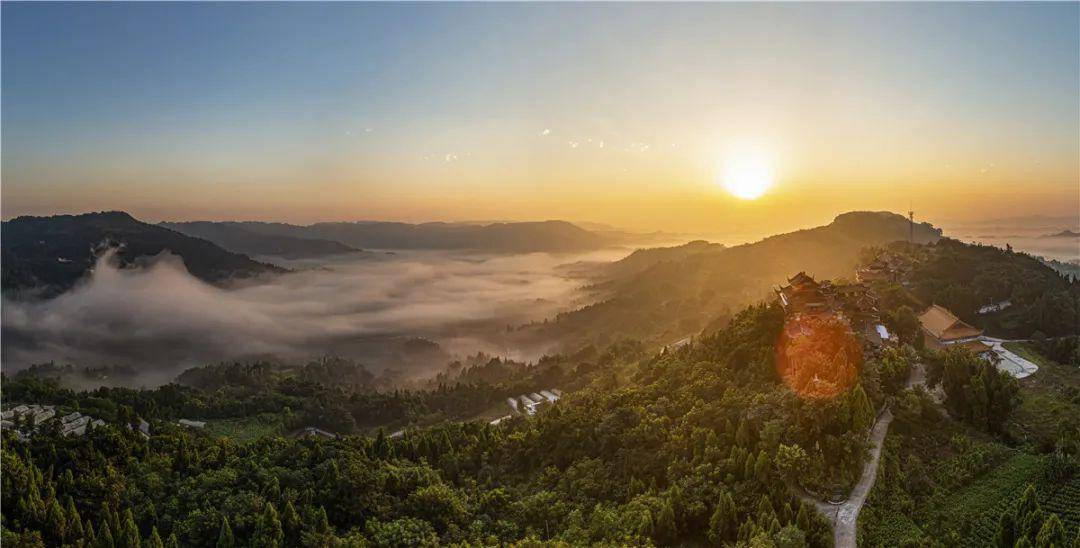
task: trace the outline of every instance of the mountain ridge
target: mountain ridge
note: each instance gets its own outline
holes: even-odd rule
[[[228,224],[252,233],[277,236],[331,241],[361,249],[395,249],[470,250],[498,252],[565,252],[597,249],[609,244],[609,239],[566,221],[548,220],[549,221],[501,222],[485,224],[471,224],[436,222],[415,224],[392,221],[321,222],[308,225],[296,225],[285,223],[250,221],[209,222],[217,225]]]
[[[22,216],[0,223],[0,251],[2,255],[2,287],[5,295],[51,297],[69,290],[92,269],[101,251],[109,247],[119,247],[117,258],[122,266],[130,266],[143,257],[154,256],[166,250],[180,257],[191,274],[208,283],[221,284],[232,280],[286,272],[283,268],[253,260],[245,255],[225,250],[207,240],[193,237],[162,227],[142,222],[123,211],[104,211],[72,215],[58,215],[46,217]]]
[[[363,250],[332,240],[284,235],[268,234],[248,229],[240,222],[184,221],[186,222],[162,222],[157,225],[191,236],[208,240],[227,250],[252,256],[278,256],[288,259],[297,259],[314,258],[345,254],[362,253]]]
[[[666,344],[701,331],[707,323],[728,317],[735,310],[768,297],[772,288],[796,272],[805,271],[819,278],[853,278],[859,252],[865,247],[907,240],[911,226],[907,218],[891,212],[854,211],[838,215],[830,224],[771,236],[755,242],[685,254],[672,260],[659,260],[641,270],[607,271],[608,277],[588,288],[598,300],[594,304],[558,315],[554,321],[534,326],[536,334],[568,340],[569,347],[584,344],[609,344],[625,337]],[[936,242],[942,238],[942,230],[926,222],[914,224],[915,243]]]

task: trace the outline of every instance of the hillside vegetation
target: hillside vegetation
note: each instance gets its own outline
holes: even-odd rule
[[[853,278],[861,248],[909,238],[909,224],[906,218],[889,212],[851,212],[839,216],[828,225],[770,237],[757,242],[732,247],[692,244],[666,250],[652,250],[629,256],[624,266],[611,266],[609,278],[591,288],[600,296],[600,303],[560,315],[555,320],[534,327],[534,332],[580,344],[591,342],[607,344],[625,337],[665,344],[702,331],[714,320],[727,318],[746,305],[771,296],[771,290],[796,272],[805,271],[819,279]],[[923,222],[915,227],[916,242],[937,242],[942,232]]]
[[[49,217],[20,217],[2,223],[0,230],[0,252],[2,256],[2,286],[5,294],[25,294],[53,296],[68,290],[92,269],[102,251],[108,247],[119,246],[116,256],[122,266],[129,266],[167,250],[181,258],[190,273],[206,282],[218,283],[237,278],[249,278],[263,274],[284,272],[281,268],[255,261],[244,255],[227,251],[206,240],[191,237],[166,228],[141,222],[122,212],[104,212],[79,215],[60,215]]]
[[[146,440],[130,429],[107,426],[78,439],[45,434],[24,445],[5,437],[3,487],[5,543],[71,544],[107,534],[124,542],[159,538],[176,545],[209,546],[228,536],[241,545],[346,545],[411,546],[456,543],[492,544],[535,539],[570,543],[693,544],[776,541],[828,547],[829,525],[788,491],[786,479],[806,466],[806,477],[846,473],[861,462],[859,439],[874,412],[856,392],[829,402],[799,399],[777,382],[771,348],[781,324],[775,308],[754,308],[740,315],[727,329],[694,348],[637,362],[614,356],[594,363],[589,386],[532,419],[516,419],[495,427],[479,423],[447,423],[392,439],[383,434],[334,440],[264,438],[243,444],[168,425],[169,406],[139,402],[141,395],[122,405],[118,417],[131,422],[135,410],[152,419],[154,435]],[[4,382],[5,399],[28,397],[32,384],[15,393],[21,384]],[[150,401],[183,392],[176,388],[162,388]],[[41,399],[53,398],[46,384],[33,388]],[[104,391],[78,403],[114,398]],[[626,386],[619,383],[620,371],[628,373]]]
[[[246,223],[228,222],[213,222],[197,221],[195,222],[178,222],[160,223],[160,226],[191,236],[206,239],[228,250],[249,255],[261,255],[278,256],[288,259],[305,259],[360,252],[360,250],[336,241],[314,238],[307,238],[285,235],[267,234],[245,228]]]

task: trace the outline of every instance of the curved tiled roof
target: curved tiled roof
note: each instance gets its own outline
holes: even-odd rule
[[[962,321],[945,308],[935,304],[931,306],[919,316],[919,320],[926,331],[938,340],[945,341],[975,337],[983,334],[981,330]]]

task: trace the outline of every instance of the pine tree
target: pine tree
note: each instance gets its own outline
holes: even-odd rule
[[[267,502],[264,508],[264,512],[257,522],[252,542],[256,545],[268,548],[278,548],[283,547],[284,535],[278,513],[271,502]]]
[[[129,507],[124,514],[124,521],[121,527],[122,531],[118,538],[119,542],[117,543],[120,548],[141,548],[141,536],[138,527],[135,522],[133,514]]]
[[[732,535],[735,531],[737,518],[735,504],[729,493],[725,492],[721,495],[709,523],[709,537],[714,543],[718,544],[726,540],[732,540]]]
[[[740,447],[749,448],[750,444],[750,439],[749,430],[745,420],[740,420],[738,428],[735,437],[735,444]]]
[[[762,524],[768,524],[770,520],[774,519],[776,515],[772,502],[769,496],[763,493],[760,498],[758,503],[756,521]]]
[[[1014,517],[1011,511],[1007,510],[1001,514],[994,538],[994,546],[998,548],[1013,548],[1016,542],[1016,525]]]
[[[87,548],[91,548],[97,546],[96,538],[96,534],[93,526],[91,521],[87,520],[84,527],[83,542],[83,546]]]
[[[102,522],[100,527],[100,531],[97,536],[97,542],[96,544],[97,548],[116,548],[116,544],[114,540],[108,520],[103,516]]]
[[[82,523],[82,519],[75,506],[73,498],[69,496],[67,498],[66,510],[69,540],[76,540],[84,537],[84,528]]]
[[[326,512],[324,507],[318,507],[313,514],[312,530],[319,534],[326,534],[331,531]]]
[[[33,521],[41,521],[46,512],[46,507],[39,490],[38,485],[38,480],[31,479],[29,483],[26,499],[26,507],[25,514]]]
[[[235,545],[235,539],[228,520],[226,516],[222,516],[222,520],[216,545],[216,548],[233,548]]]
[[[103,522],[109,526],[110,536],[115,541],[114,535],[118,535],[121,529],[117,514],[107,502],[102,502],[100,513],[102,517]]]
[[[861,432],[867,430],[873,425],[874,419],[874,411],[868,396],[860,382],[851,393],[852,416],[852,422],[851,429],[857,432]]]
[[[299,537],[300,529],[300,518],[291,500],[287,500],[282,513],[282,524],[286,542],[287,545],[295,545]]]
[[[747,453],[743,468],[743,478],[748,480],[754,478],[755,476],[756,461],[754,455]]]
[[[166,548],[179,548],[180,546],[177,535],[174,531],[167,539],[165,544]]]
[[[1066,548],[1066,533],[1062,523],[1057,514],[1051,513],[1049,518],[1045,520],[1036,538],[1036,548]]]
[[[147,548],[164,548],[164,545],[156,527],[157,526],[152,526],[151,533],[146,542]]]
[[[46,514],[45,526],[46,530],[44,532],[47,539],[51,539],[58,545],[62,544],[67,538],[67,516],[57,500],[54,497],[49,504]]]
[[[759,453],[755,463],[754,474],[755,476],[760,482],[765,483],[768,481],[769,473],[771,466],[771,461],[763,449]]]
[[[811,531],[811,520],[808,505],[804,502],[800,501],[799,505],[799,509],[797,513],[795,522],[798,528],[806,532]]]

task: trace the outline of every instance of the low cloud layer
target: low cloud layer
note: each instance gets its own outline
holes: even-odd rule
[[[10,371],[45,362],[95,367],[117,365],[133,367],[164,382],[187,367],[224,360],[268,356],[295,361],[333,353],[375,365],[387,365],[388,347],[398,347],[407,337],[422,336],[439,342],[445,351],[460,354],[482,350],[526,359],[543,348],[508,348],[500,338],[505,326],[547,317],[572,304],[581,281],[563,274],[559,266],[574,261],[613,258],[599,255],[577,256],[538,254],[506,256],[475,256],[425,253],[346,257],[327,263],[293,263],[288,266],[299,270],[266,283],[228,290],[209,285],[188,274],[178,256],[163,255],[141,269],[117,269],[106,256],[82,285],[50,301],[2,303],[3,369]]]

